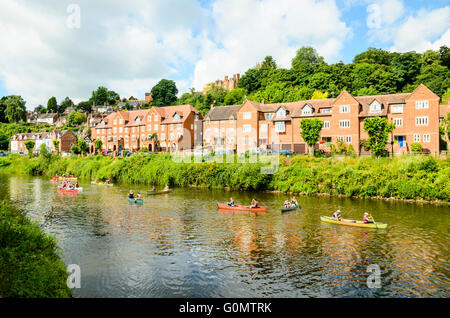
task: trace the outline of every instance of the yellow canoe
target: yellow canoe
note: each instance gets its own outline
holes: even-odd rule
[[[336,220],[331,217],[325,216],[321,216],[321,221],[329,223],[336,224],[351,226],[357,227],[370,228],[384,229],[387,228],[388,224],[386,223],[377,222],[373,223],[365,223],[362,221],[358,221],[346,219],[341,219],[341,221]]]

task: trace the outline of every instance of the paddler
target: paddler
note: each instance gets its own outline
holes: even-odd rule
[[[363,218],[363,222],[366,223],[374,223],[374,221],[371,215],[367,212],[365,212]]]

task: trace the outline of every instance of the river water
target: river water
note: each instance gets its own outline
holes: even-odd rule
[[[14,205],[27,211],[30,218],[45,225],[45,231],[55,236],[61,249],[63,260],[66,264],[79,264],[81,271],[81,288],[72,290],[74,297],[449,297],[450,262],[449,257],[449,206],[441,206],[393,201],[363,200],[325,197],[298,197],[302,210],[280,214],[280,208],[287,196],[279,194],[242,192],[201,189],[177,189],[171,194],[144,197],[144,203],[141,207],[126,200],[128,190],[145,191],[145,186],[125,185],[110,187],[80,183],[84,190],[76,196],[58,194],[55,185],[45,178],[21,177],[0,175],[0,199],[11,200]],[[361,219],[364,211],[370,211],[377,221],[390,223],[387,230],[365,229],[321,223],[319,215],[329,215],[339,207],[345,218]],[[231,195],[238,204],[249,204],[253,196],[269,210],[265,213],[239,212],[222,212],[217,210],[216,202],[226,202]],[[380,269],[379,288],[367,282],[376,282],[376,268]]]

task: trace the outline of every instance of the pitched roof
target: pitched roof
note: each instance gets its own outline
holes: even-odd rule
[[[196,109],[190,105],[179,105],[175,106],[172,106],[160,107],[160,110],[164,113],[161,117],[161,124],[166,124],[179,123],[184,122],[188,115],[192,112],[199,114],[200,112]],[[177,120],[173,117],[175,113],[179,114],[181,118]]]
[[[361,106],[359,117],[378,116],[386,116],[388,108],[388,105],[393,104],[402,104],[406,103],[406,99],[412,94],[410,93],[402,93],[404,94],[381,95],[364,96],[356,97],[355,98]],[[381,113],[370,113],[370,106],[375,99],[382,105],[382,109]]]
[[[205,114],[205,119],[208,118],[212,121],[224,120],[228,120],[230,117],[237,118],[237,111],[243,106],[241,105],[231,105],[229,106],[216,106],[210,109],[206,115]]]

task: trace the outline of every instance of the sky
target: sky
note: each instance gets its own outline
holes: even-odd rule
[[[273,56],[279,66],[289,68],[297,49],[303,46],[312,46],[330,63],[351,63],[354,56],[372,47],[398,52],[435,50],[444,45],[450,46],[450,0],[150,0],[90,0],[49,0],[45,1],[19,0],[3,0],[0,4],[0,96],[22,95],[29,110],[40,104],[45,105],[50,97],[55,96],[60,102],[68,95],[75,103],[88,99],[99,85],[115,91],[123,98],[132,96],[142,99],[162,77],[176,82],[180,95],[193,87],[200,92],[205,84],[238,73],[242,74],[269,55]]]

